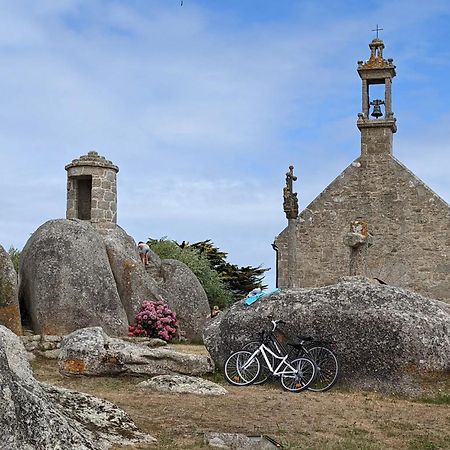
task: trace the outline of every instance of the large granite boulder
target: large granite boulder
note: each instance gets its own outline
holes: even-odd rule
[[[5,327],[0,326],[0,412],[1,448],[7,450],[34,450],[38,449],[85,450],[108,449],[116,446],[155,442],[154,438],[140,432],[127,414],[112,403],[86,394],[41,383],[34,379],[23,345],[19,338]]]
[[[227,311],[210,321],[205,328],[204,342],[217,365],[222,366],[228,355],[256,337],[259,331],[270,327],[269,315],[289,323],[283,328],[289,339],[293,339],[297,334],[310,335],[335,342],[341,365],[341,380],[346,384],[366,388],[373,388],[391,392],[417,392],[428,376],[445,377],[450,369],[450,305],[417,294],[394,286],[375,284],[364,278],[349,277],[334,285],[311,289],[288,290],[262,298],[248,307],[243,301],[235,304]]]
[[[21,320],[18,296],[18,290],[17,275],[10,257],[3,247],[0,244],[0,325],[3,325],[7,327],[17,334],[22,334]]]
[[[110,266],[106,249],[101,236],[91,224],[85,221],[60,219],[46,222],[31,237],[22,251],[20,271],[20,298],[30,317],[34,331],[39,334],[52,334],[65,335],[77,329],[89,326],[101,326],[111,335],[122,335],[128,332],[128,319],[117,290],[115,279]]]
[[[110,264],[116,283],[119,296],[127,314],[128,320],[130,324],[134,324],[135,317],[145,299],[156,301],[161,300],[156,283],[147,272],[138,255],[135,241],[121,227],[117,226],[115,228],[107,230],[103,235],[103,240],[105,244]]]
[[[195,342],[201,342],[203,329],[208,315],[211,313],[207,296],[202,286],[197,278],[187,265],[180,261],[171,259],[163,259],[161,262],[160,271],[163,282],[160,285],[160,291],[163,298],[176,312],[181,331],[188,340]]]
[[[194,355],[175,351],[168,348],[152,348],[127,341],[110,337],[99,327],[93,327],[78,330],[65,337],[62,342],[59,358],[59,368],[61,373],[65,375],[76,375],[105,376],[126,374],[131,375],[157,375],[178,373],[197,376],[213,372],[214,366],[210,357],[202,355]]]

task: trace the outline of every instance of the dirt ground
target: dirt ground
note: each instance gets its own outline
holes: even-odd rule
[[[220,374],[208,378],[225,386],[230,394],[219,397],[207,397],[184,394],[164,394],[141,390],[135,386],[143,378],[131,377],[105,378],[64,378],[58,372],[56,362],[37,358],[33,364],[36,378],[56,385],[89,393],[113,402],[129,413],[140,429],[156,437],[158,441],[157,445],[133,447],[137,449],[195,449],[208,448],[203,442],[203,433],[208,431],[233,432],[268,435],[282,444],[284,449],[368,449],[398,449],[425,450],[450,449],[450,415],[449,392],[419,401],[384,396],[374,393],[346,391],[337,387],[326,393],[288,393],[276,384],[238,388],[228,385]],[[206,350],[200,346],[177,346],[180,350],[201,353]]]

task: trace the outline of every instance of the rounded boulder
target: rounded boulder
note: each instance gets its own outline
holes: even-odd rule
[[[160,285],[160,291],[163,298],[176,312],[180,327],[186,338],[194,342],[201,342],[203,329],[210,310],[207,296],[202,286],[197,278],[187,265],[180,261],[171,259],[163,259],[161,262],[161,274],[163,281]]]
[[[287,321],[286,325],[280,326],[288,341],[295,342],[298,335],[307,335],[334,343],[337,355],[341,362],[340,379],[345,384],[361,388],[378,389],[388,392],[414,394],[426,388],[427,380],[444,378],[450,369],[450,306],[440,301],[426,298],[416,293],[393,286],[375,284],[366,279],[358,277],[349,277],[337,284],[320,288],[288,290],[262,298],[247,307],[243,300],[233,305],[230,309],[208,323],[204,333],[204,342],[217,365],[222,366],[230,353],[237,350],[250,341],[257,339],[259,331],[271,328],[270,317]]]
[[[22,252],[20,271],[20,300],[29,317],[33,330],[39,334],[49,334],[66,335],[77,329],[92,326],[100,326],[111,335],[122,335],[127,333],[128,325],[127,315],[121,301],[110,265],[105,245],[100,234],[87,221],[59,219],[49,221],[37,229],[28,241]]]

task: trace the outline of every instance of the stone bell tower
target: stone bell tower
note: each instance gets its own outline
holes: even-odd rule
[[[88,220],[99,229],[104,229],[113,228],[117,222],[117,192],[116,175],[120,169],[95,151],[90,151],[88,154],[74,160],[65,167],[68,176],[67,183],[67,204],[66,219],[75,219]]]
[[[358,114],[357,126],[361,132],[361,152],[362,156],[380,154],[387,154],[392,155],[393,133],[397,132],[396,120],[392,111],[392,99],[391,92],[392,80],[396,74],[393,59],[384,59],[383,55],[384,45],[383,41],[376,37],[369,45],[371,52],[369,60],[365,61],[358,61],[358,73],[362,81],[362,112]],[[371,85],[384,85],[384,99],[371,99]]]

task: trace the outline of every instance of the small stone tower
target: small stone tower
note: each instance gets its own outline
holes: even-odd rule
[[[397,132],[396,120],[392,111],[392,101],[391,90],[392,80],[396,74],[393,59],[383,59],[384,42],[376,37],[369,45],[371,52],[370,58],[366,62],[358,61],[358,73],[362,81],[362,113],[358,114],[357,126],[361,132],[361,155],[382,154],[387,154],[392,155],[392,151],[393,133]],[[385,88],[384,99],[370,99],[370,86],[383,84]],[[369,114],[371,110],[372,105],[374,110]]]
[[[74,160],[65,167],[68,176],[67,185],[67,204],[66,219],[76,219],[88,220],[99,229],[105,229],[112,228],[117,222],[117,193],[116,174],[120,169],[95,151],[90,151],[88,154]]]

